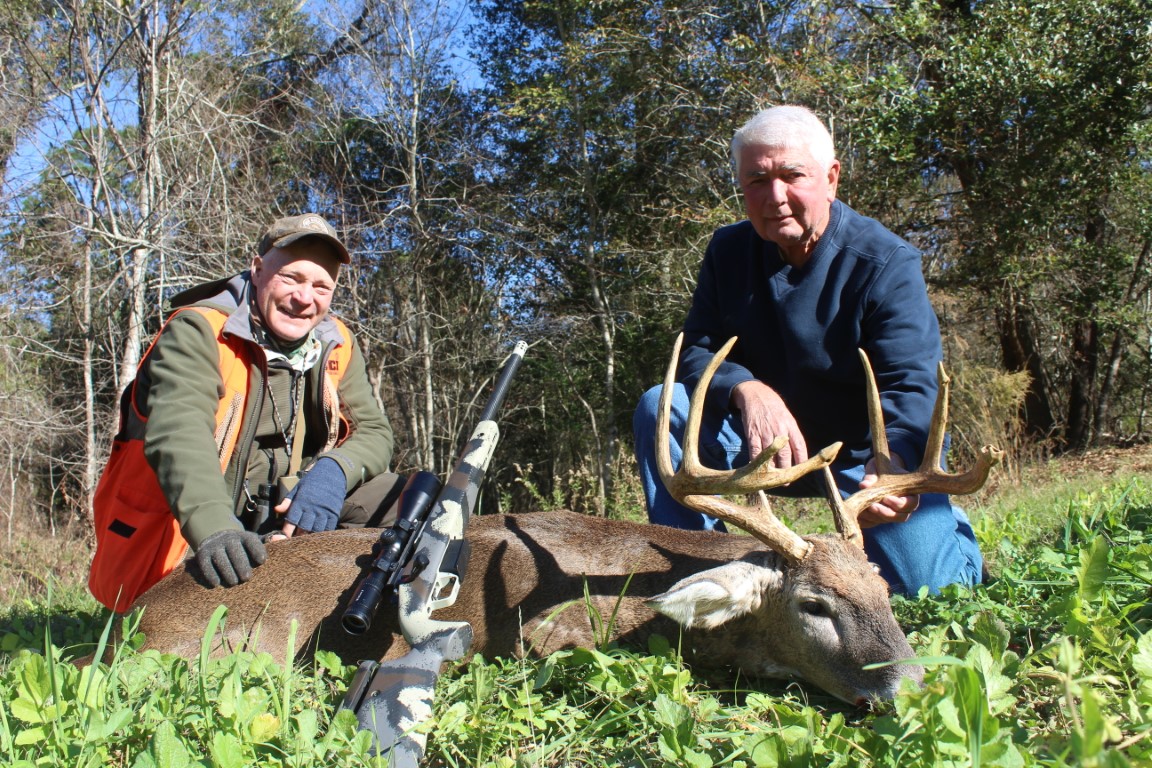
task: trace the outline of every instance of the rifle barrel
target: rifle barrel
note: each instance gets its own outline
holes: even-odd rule
[[[416,547],[411,560],[421,563],[395,588],[400,608],[399,627],[411,650],[404,656],[373,667],[361,667],[340,708],[355,710],[361,729],[371,731],[375,742],[374,754],[388,754],[393,768],[417,768],[424,751],[426,735],[423,729],[412,727],[426,721],[431,712],[436,679],[443,662],[463,658],[472,643],[473,629],[467,621],[434,620],[433,611],[454,604],[467,567],[468,548],[465,533],[469,517],[474,513],[485,474],[501,433],[494,419],[503,403],[511,381],[529,345],[519,340],[503,365],[476,426],[417,534],[408,542]]]
[[[498,377],[488,401],[480,416],[480,421],[493,420],[503,403],[508,391],[511,381],[524,357],[527,350],[527,343],[522,340],[516,342],[513,351],[506,360]]]

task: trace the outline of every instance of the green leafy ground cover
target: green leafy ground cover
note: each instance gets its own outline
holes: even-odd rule
[[[994,582],[974,590],[952,589],[937,597],[896,601],[897,614],[928,669],[925,685],[871,711],[844,706],[810,687],[776,681],[702,678],[683,666],[675,651],[675,639],[643,649],[603,648],[571,651],[532,661],[475,658],[442,676],[435,721],[430,730],[428,764],[452,766],[1105,766],[1152,765],[1152,613],[1148,605],[1152,576],[1152,484],[1129,475],[1090,490],[1065,488],[1062,496],[1024,491],[975,512],[982,544],[993,562]],[[387,764],[370,756],[367,735],[357,732],[351,714],[334,712],[354,671],[323,652],[310,664],[285,667],[266,655],[238,654],[219,660],[186,661],[120,645],[113,663],[79,670],[69,660],[92,649],[105,627],[100,614],[75,584],[61,585],[55,598],[21,598],[0,616],[0,759],[14,766],[221,766],[353,766]]]

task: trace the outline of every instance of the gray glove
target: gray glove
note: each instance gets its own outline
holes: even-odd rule
[[[213,588],[222,584],[227,587],[235,586],[251,579],[254,567],[265,562],[267,555],[265,547],[258,535],[245,530],[225,529],[211,535],[205,539],[195,553],[195,560],[206,583]]]

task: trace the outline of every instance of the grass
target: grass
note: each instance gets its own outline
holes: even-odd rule
[[[1036,466],[1018,485],[1003,485],[968,506],[995,578],[976,590],[952,588],[937,597],[894,600],[895,611],[928,670],[925,685],[869,712],[843,705],[812,687],[778,681],[697,677],[681,663],[673,638],[643,649],[599,648],[562,652],[543,660],[473,659],[441,675],[427,764],[451,766],[1058,766],[1152,765],[1152,533],[1152,488],[1140,463],[1121,462],[1109,472],[1087,463]],[[282,667],[266,655],[246,654],[192,662],[133,649],[139,638],[119,644],[113,662],[80,670],[68,661],[107,630],[102,614],[83,589],[83,550],[32,538],[3,554],[0,584],[6,598],[0,615],[0,753],[15,766],[355,766],[380,764],[350,714],[335,711],[354,670],[322,652],[310,664]]]

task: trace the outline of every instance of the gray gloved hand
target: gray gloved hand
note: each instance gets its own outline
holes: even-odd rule
[[[345,499],[346,487],[346,477],[340,464],[334,459],[322,456],[304,473],[297,484],[285,497],[290,500],[285,520],[306,531],[315,532],[332,530],[336,528]]]
[[[222,584],[227,587],[235,586],[251,579],[254,567],[265,562],[267,555],[265,547],[258,535],[246,530],[225,529],[211,535],[205,539],[195,553],[195,559],[207,584],[213,588]]]

